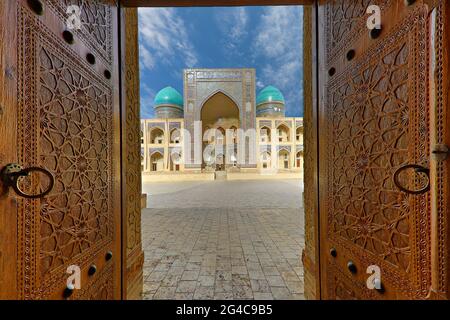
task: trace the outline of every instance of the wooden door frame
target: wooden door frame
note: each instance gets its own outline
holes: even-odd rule
[[[305,294],[308,299],[321,299],[319,221],[319,177],[319,150],[318,145],[319,111],[319,48],[318,30],[320,26],[318,20],[318,6],[324,4],[327,0],[190,0],[119,0],[121,12],[131,7],[223,6],[286,5],[305,5],[304,18],[304,64],[305,68],[304,79],[305,103],[305,131],[304,136],[305,154],[304,158],[305,186],[304,202],[305,214],[305,249],[302,255],[305,272]],[[426,4],[435,5],[439,8],[434,21],[434,30],[435,42],[431,58],[435,61],[430,92],[434,102],[434,106],[430,105],[432,109],[432,144],[450,144],[450,130],[444,129],[450,125],[449,106],[449,96],[450,80],[448,72],[450,45],[450,32],[445,32],[450,24],[450,4],[440,0],[423,0]],[[442,197],[450,192],[450,165],[449,160],[432,163],[432,177],[442,182],[442,187],[432,183],[432,196],[435,200],[432,212],[432,291],[431,298],[448,299],[450,290],[450,271],[448,267],[450,259],[450,254],[448,250],[450,243],[449,227],[450,223],[450,200]],[[123,133],[125,138],[129,124],[123,120]],[[130,23],[122,18],[121,30],[122,34],[125,27]],[[125,117],[129,109],[125,104],[122,108]],[[124,191],[128,190],[127,183],[124,178],[123,185]],[[123,57],[122,61],[122,73],[126,74]],[[128,298],[125,279],[124,298]],[[437,129],[441,129],[441,135],[437,137],[435,133]],[[124,165],[122,177],[126,178]],[[126,269],[124,267],[124,277],[127,278]],[[138,124],[133,121],[133,126],[138,128]],[[122,239],[126,239],[126,230]],[[125,80],[124,88],[128,85]],[[127,46],[122,44],[122,49]],[[125,248],[127,243],[122,243]]]
[[[122,241],[121,245],[122,267],[121,285],[122,289],[122,299],[140,299],[143,287],[143,270],[144,258],[141,235],[141,171],[140,104],[139,67],[138,44],[138,21],[136,8],[123,8],[119,6],[118,10],[119,40],[119,49],[120,75],[119,79],[121,112],[121,167]]]
[[[25,0],[3,1],[0,7],[0,136],[9,138],[0,140],[0,160],[2,167],[8,163],[18,163],[26,167],[46,165],[41,155],[51,153],[50,147],[42,147],[40,118],[53,122],[39,113],[43,108],[39,100],[46,72],[53,68],[61,70],[50,81],[66,81],[64,92],[54,93],[48,101],[60,101],[62,113],[76,112],[74,104],[68,110],[60,97],[74,94],[76,90],[90,90],[99,99],[96,110],[89,114],[89,121],[70,119],[82,122],[91,134],[73,133],[55,124],[55,131],[75,149],[76,142],[85,138],[92,140],[96,130],[103,130],[105,134],[96,139],[104,139],[102,145],[89,141],[89,147],[92,152],[87,158],[95,157],[104,161],[92,162],[86,159],[87,167],[69,170],[90,171],[90,164],[102,169],[105,175],[87,178],[88,182],[76,186],[75,178],[64,178],[57,174],[60,155],[70,159],[71,151],[54,152],[55,165],[48,168],[54,174],[56,191],[66,200],[54,210],[67,209],[71,198],[93,207],[89,214],[104,213],[99,219],[103,225],[99,228],[91,220],[82,223],[91,225],[72,229],[77,213],[63,214],[68,218],[65,232],[76,233],[68,243],[84,236],[88,242],[95,242],[77,250],[76,246],[62,254],[60,244],[55,242],[51,249],[45,251],[55,250],[59,262],[47,264],[41,255],[43,246],[41,229],[43,210],[40,206],[42,200],[29,200],[14,193],[0,182],[0,239],[0,299],[61,299],[66,288],[66,273],[63,269],[69,264],[81,267],[81,289],[73,292],[69,299],[90,298],[121,298],[121,238],[120,178],[121,168],[118,159],[120,152],[119,94],[118,85],[119,69],[117,63],[113,63],[118,54],[118,42],[112,36],[118,34],[116,2],[107,4],[104,9],[108,14],[104,21],[105,38],[101,37],[106,45],[100,49],[94,46],[103,41],[86,35],[82,29],[69,33],[72,39],[62,38],[67,27],[62,16],[64,11],[59,2],[44,2],[42,8],[34,7]],[[46,68],[40,57],[44,52],[52,67]],[[80,116],[88,108],[85,101],[79,104]],[[95,273],[95,277],[88,277],[87,269],[92,266]],[[81,214],[74,203],[74,212]],[[86,62],[87,54],[94,58]],[[102,124],[94,129],[95,121]],[[100,109],[104,112],[99,119]],[[66,190],[75,189],[74,193]]]
[[[292,5],[311,5],[315,4],[316,0],[120,0],[120,4],[124,7],[196,7],[209,6],[213,7],[228,6],[269,6]]]
[[[139,99],[127,97],[132,91],[137,98],[139,94],[138,88],[134,88],[127,82],[139,83],[139,75],[135,73],[133,79],[129,78],[124,80],[124,75],[133,74],[133,69],[127,70],[127,66],[134,65],[137,58],[132,56],[133,52],[138,52],[137,40],[130,38],[129,33],[125,29],[129,28],[132,34],[137,33],[137,7],[181,7],[204,6],[233,6],[304,5],[304,40],[303,44],[304,66],[304,89],[305,95],[304,116],[305,124],[304,139],[305,151],[304,155],[305,175],[304,182],[305,248],[302,254],[302,260],[304,267],[305,289],[305,296],[309,299],[320,299],[320,276],[319,209],[319,182],[317,133],[318,127],[318,101],[317,97],[318,79],[318,61],[317,14],[318,2],[314,0],[119,0],[120,12],[121,48],[122,118],[122,136],[123,150],[131,146],[136,149],[136,143],[126,139],[130,136],[139,141],[140,124],[135,115],[139,115]],[[123,298],[137,298],[139,283],[142,283],[142,267],[143,261],[142,246],[140,241],[130,253],[128,239],[132,227],[138,226],[135,236],[140,236],[140,223],[135,212],[136,205],[129,201],[130,191],[134,194],[135,202],[140,195],[135,193],[140,189],[140,177],[132,173],[133,178],[127,177],[127,171],[129,167],[139,168],[124,155],[122,161],[123,239],[122,243],[123,263]],[[139,188],[136,187],[136,180],[139,180]],[[132,47],[135,49],[127,51],[127,47]],[[126,120],[130,114],[131,119]]]

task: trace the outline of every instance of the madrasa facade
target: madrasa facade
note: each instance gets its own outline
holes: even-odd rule
[[[255,69],[247,68],[237,69],[184,69],[183,97],[175,88],[165,87],[156,94],[154,101],[155,118],[141,120],[141,164],[143,173],[206,172],[229,171],[238,172],[262,172],[274,170],[285,172],[302,172],[303,164],[303,117],[285,117],[286,104],[282,92],[273,86],[267,86],[257,94],[255,83],[256,74]],[[246,136],[250,132],[255,134]]]

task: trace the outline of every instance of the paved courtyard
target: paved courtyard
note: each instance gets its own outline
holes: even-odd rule
[[[263,181],[224,181],[157,183],[143,185],[143,192],[148,193],[148,208],[143,210],[142,217],[143,243],[145,254],[143,299],[304,299],[303,290],[303,268],[301,264],[300,255],[304,245],[304,223],[301,196],[301,180],[265,180]]]

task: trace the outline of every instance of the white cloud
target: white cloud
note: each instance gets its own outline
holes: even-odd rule
[[[286,99],[286,106],[288,110],[297,110],[301,107],[295,104],[302,99],[302,93],[301,88],[297,85],[302,81],[303,57],[302,59],[303,41],[303,9],[300,7],[287,7],[279,6],[277,7],[266,7],[262,16],[260,24],[256,27],[256,36],[253,44],[255,55],[265,58],[267,63],[258,74],[259,82],[276,86],[282,91]]]
[[[245,7],[235,7],[233,8],[226,8],[225,10],[222,8],[217,8],[216,11],[215,17],[217,25],[224,37],[224,43],[227,49],[232,50],[236,49],[238,45],[248,33],[247,30],[248,18],[248,14]]]
[[[151,106],[154,100],[149,97],[147,97],[141,96],[140,102],[141,108],[140,113],[141,119],[150,119],[154,117],[154,111],[152,107]]]
[[[294,58],[289,60],[281,61],[277,63],[271,64],[266,65],[262,70],[262,78],[265,83],[270,82],[270,84],[275,85],[281,90],[281,88],[288,88],[298,81],[301,76],[302,63],[298,55]]]
[[[168,65],[172,65],[177,59],[183,61],[186,67],[192,67],[196,65],[198,61],[197,55],[193,47],[190,43],[189,37],[187,33],[184,20],[178,16],[173,8],[139,8],[139,15],[140,56],[142,62],[142,66],[150,70],[154,68],[157,62]]]
[[[264,83],[262,81],[258,80],[256,83],[256,85],[257,89],[261,89],[265,87]]]
[[[146,68],[150,70],[154,68],[155,64],[155,60],[148,49],[142,44],[139,45],[140,61],[142,65],[141,68]]]
[[[141,118],[145,119],[152,118],[153,118],[154,114],[153,103],[156,92],[146,84],[145,83],[141,83],[141,88],[140,86],[141,91],[140,98]]]
[[[303,13],[302,8],[298,7],[274,6],[276,7],[266,7],[259,26],[255,44],[257,49],[261,51],[266,57],[275,58],[288,55],[292,57],[292,49],[295,49],[302,45],[302,23]]]

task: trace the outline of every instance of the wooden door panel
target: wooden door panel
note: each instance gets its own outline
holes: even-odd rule
[[[323,19],[322,32],[327,44],[321,55],[324,76],[322,84],[319,131],[323,133],[320,143],[321,209],[321,248],[322,292],[325,298],[385,299],[424,298],[428,295],[431,285],[431,217],[429,192],[421,195],[409,195],[401,191],[394,185],[393,176],[398,169],[407,164],[417,164],[429,169],[430,139],[428,97],[429,7],[419,3],[409,7],[396,1],[361,1],[331,1],[321,7],[321,15]],[[382,8],[383,20],[382,36],[378,39],[370,39],[366,23],[366,9],[369,4],[378,4]],[[366,282],[368,276],[366,268],[373,265],[380,267],[384,293],[367,289]],[[411,189],[420,188],[427,182],[412,173],[402,177],[402,183]],[[352,261],[358,270],[355,274],[349,271],[347,265]],[[354,58],[348,59],[350,50],[354,50]],[[330,254],[331,249],[336,249],[336,257]],[[327,73],[333,67],[335,72]]]
[[[108,65],[113,65],[114,52],[112,47],[113,43],[113,27],[114,29],[113,19],[114,13],[111,9],[111,5],[115,2],[110,0],[48,0],[48,5],[51,6],[60,19],[64,21],[68,18],[67,9],[69,5],[77,5],[81,10],[80,14],[81,24],[81,29],[74,29],[73,31],[76,36],[78,36],[85,46],[98,57],[99,57]]]
[[[76,265],[81,268],[81,290],[75,290],[71,298],[88,298],[111,299],[120,297],[120,163],[119,146],[120,140],[117,64],[117,54],[113,39],[116,17],[116,7],[98,1],[79,1],[82,9],[82,28],[74,33],[74,44],[63,41],[62,33],[66,28],[66,8],[70,1],[42,0],[43,12],[40,16],[30,8],[28,1],[2,3],[3,9],[15,15],[17,26],[7,25],[16,36],[9,39],[15,42],[17,53],[12,50],[6,53],[12,56],[16,55],[16,65],[8,66],[17,72],[17,101],[6,106],[7,113],[16,113],[17,127],[10,125],[10,131],[17,130],[16,150],[2,159],[2,166],[9,162],[16,162],[25,167],[37,166],[49,170],[55,178],[55,184],[51,193],[41,199],[27,199],[19,197],[10,191],[6,199],[0,200],[0,206],[13,199],[16,204],[17,224],[16,242],[17,250],[16,264],[17,268],[17,279],[14,290],[16,297],[27,299],[61,299],[66,286],[67,266]],[[94,275],[88,275],[88,268],[94,264],[97,269]],[[109,261],[105,258],[108,251],[114,255]],[[25,187],[32,193],[34,182]],[[95,58],[88,62],[88,54]]]
[[[327,299],[338,300],[361,300],[359,299],[375,300],[380,299],[380,295],[378,293],[371,290],[367,290],[366,284],[364,281],[358,280],[354,278],[346,272],[341,266],[337,265],[335,261],[329,261],[327,268],[327,290],[326,295]]]
[[[326,14],[323,18],[325,19],[325,25],[326,53],[327,61],[330,62],[339,56],[344,48],[346,46],[356,38],[362,35],[367,29],[365,28],[366,22],[365,18],[367,7],[370,5],[377,5],[381,8],[386,8],[392,0],[369,0],[347,1],[339,1],[334,0],[330,1],[321,1],[326,4]]]

